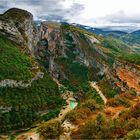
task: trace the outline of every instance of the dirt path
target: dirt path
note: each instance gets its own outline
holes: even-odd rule
[[[105,105],[107,103],[107,99],[99,88],[96,82],[90,82],[91,87],[95,89],[100,96],[104,102]]]

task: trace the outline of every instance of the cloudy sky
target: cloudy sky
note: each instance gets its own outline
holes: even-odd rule
[[[125,30],[135,30],[140,28],[140,0],[0,0],[0,13],[2,13],[6,10],[12,7],[16,7],[20,8],[25,9],[33,13],[35,19],[43,19],[61,21],[66,21],[74,23],[78,23],[95,27],[106,27]]]

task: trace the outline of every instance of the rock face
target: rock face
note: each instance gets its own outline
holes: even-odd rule
[[[136,65],[121,61],[116,61],[114,64],[114,69],[116,70],[116,74],[119,78],[119,79],[125,83],[127,87],[134,90],[139,94],[140,94],[140,67]]]
[[[95,79],[101,76],[105,76],[112,86],[115,89],[120,93],[125,91],[134,89],[137,93],[139,93],[140,87],[140,81],[139,68],[133,65],[133,66],[122,61],[118,61],[117,59],[111,67],[109,63],[111,60],[110,56],[106,54],[100,49],[99,49],[97,44],[100,44],[100,41],[93,36],[80,34],[79,33],[74,31],[68,30],[62,28],[62,25],[56,28],[56,26],[53,26],[47,22],[43,22],[41,28],[41,38],[42,40],[47,42],[44,48],[42,44],[39,48],[43,48],[37,53],[43,54],[42,52],[48,53],[48,55],[44,57],[44,54],[43,57],[48,63],[48,69],[51,75],[59,80],[62,79],[66,79],[67,77],[64,71],[63,70],[63,66],[61,66],[58,62],[57,64],[57,59],[62,58],[70,58],[73,62],[77,62],[89,68],[91,68],[95,75]],[[72,47],[73,45],[73,48],[69,48]],[[75,58],[72,57],[75,56]]]
[[[37,29],[34,25],[33,18],[32,14],[24,10],[19,9],[15,8],[12,8],[7,11],[2,15],[0,17],[0,33],[6,35],[6,37],[7,37],[12,40],[18,44],[23,46],[27,46],[29,50],[30,50],[33,55],[34,51],[36,45],[39,40],[39,33]]]
[[[41,62],[43,59],[43,63],[48,63],[45,65],[49,72],[52,76],[58,79],[59,77],[63,77],[64,78],[65,76],[63,72],[59,67],[55,61],[55,58],[61,56],[65,56],[64,46],[63,41],[61,34],[59,25],[58,24],[56,28],[54,24],[53,26],[53,23],[50,23],[46,21],[47,22],[42,22],[40,29],[41,33],[41,40],[38,46],[37,45],[36,56]]]
[[[98,71],[97,75],[104,75],[104,73],[108,70],[108,66],[106,65],[104,60],[108,60],[110,58],[94,46],[94,43],[99,43],[99,41],[95,38],[92,36],[82,36],[81,38],[80,34],[73,32],[72,32],[69,30],[62,29],[62,25],[56,28],[56,26],[53,26],[47,22],[43,22],[41,26],[41,38],[43,41],[47,41],[47,46],[44,45],[44,48],[42,43],[42,45],[38,47],[38,51],[37,54],[41,54],[40,57],[43,53],[47,53],[50,55],[44,56],[43,54],[43,58],[45,57],[48,62],[49,62],[48,67],[50,74],[54,77],[58,79],[65,78],[67,78],[64,72],[61,68],[61,66],[57,63],[56,59],[63,58],[67,58],[72,56],[69,55],[75,55],[75,58],[70,58],[75,62],[77,62],[81,64],[87,66],[85,67],[90,67],[94,69],[97,69]],[[70,46],[75,46],[74,49],[71,49]],[[87,47],[87,48],[84,47],[88,46]],[[41,56],[40,59],[42,59]]]
[[[31,80],[25,81],[20,81],[9,79],[7,79],[0,81],[0,87],[12,87],[10,88],[16,87],[25,88],[29,86],[31,86],[32,82],[33,82],[39,79],[43,78],[44,74],[43,72],[38,72]]]

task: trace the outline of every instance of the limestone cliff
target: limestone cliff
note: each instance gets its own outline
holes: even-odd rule
[[[24,10],[19,9],[15,8],[12,8],[0,16],[0,33],[7,36],[7,37],[15,42],[21,46],[26,46],[29,50],[29,52],[37,58],[40,63],[44,65],[51,75],[61,81],[65,79],[69,80],[68,74],[66,74],[66,65],[62,61],[68,60],[67,64],[71,63],[72,64],[77,63],[87,68],[89,72],[92,76],[91,76],[90,80],[100,80],[105,77],[109,81],[113,88],[120,89],[121,91],[125,91],[133,88],[137,92],[139,92],[140,83],[139,78],[140,77],[139,72],[139,68],[133,65],[133,66],[128,63],[127,64],[123,61],[117,60],[113,53],[111,54],[112,49],[108,48],[102,43],[104,39],[96,35],[92,34],[74,26],[63,23],[46,22],[42,22],[40,27],[35,27],[32,14]],[[127,46],[117,45],[116,42],[113,42],[118,48],[114,48],[116,52],[122,46],[123,49],[123,50],[128,49]]]
[[[48,70],[51,75],[56,78],[63,77],[65,77],[63,71],[60,70],[59,65],[56,64],[55,59],[57,57],[61,56],[65,56],[64,45],[63,40],[60,29],[60,24],[57,23],[53,24],[55,23],[44,21],[46,22],[42,22],[40,27],[41,35],[41,39],[37,46],[37,48],[35,54],[39,61],[43,63]]]
[[[15,8],[12,8],[5,12],[4,14],[0,15],[0,33],[4,35],[18,44],[22,46],[27,46],[29,50],[30,50],[33,55],[34,51],[34,48],[39,40],[39,34],[38,29],[34,26],[33,15],[27,11]]]
[[[122,60],[115,58],[115,59],[111,57],[108,53],[110,50],[104,47],[101,43],[100,39],[92,34],[92,35],[88,33],[80,31],[76,27],[69,25],[55,23],[43,22],[41,26],[41,39],[42,43],[38,49],[38,54],[40,54],[40,59],[49,62],[47,67],[51,75],[59,80],[68,79],[67,75],[64,68],[65,66],[60,61],[61,58],[66,59],[68,59],[74,63],[76,62],[86,67],[91,70],[91,73],[93,73],[94,77],[92,80],[100,80],[101,77],[105,77],[109,82],[112,86],[115,89],[120,93],[129,90],[133,90],[139,93],[139,86],[140,88],[139,81],[139,70],[138,66],[134,65],[133,66],[128,61],[127,63]],[[66,27],[63,26],[68,26]]]

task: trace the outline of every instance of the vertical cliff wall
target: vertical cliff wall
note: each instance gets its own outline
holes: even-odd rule
[[[31,53],[32,55],[34,52],[34,48],[39,40],[39,32],[37,28],[35,27],[33,19],[33,15],[30,13],[24,10],[19,9],[15,8],[12,8],[7,11],[2,15],[0,15],[0,33],[4,35],[18,44],[22,46],[27,46]]]

